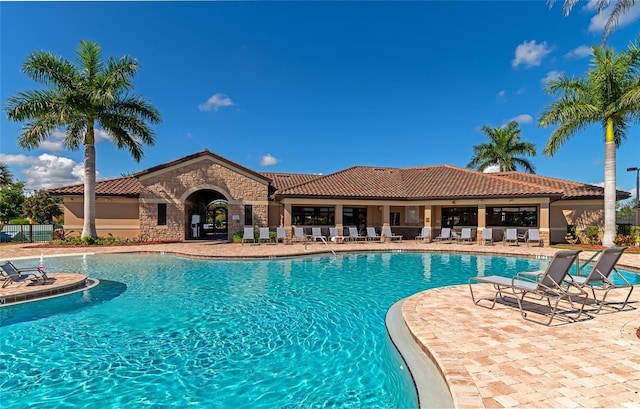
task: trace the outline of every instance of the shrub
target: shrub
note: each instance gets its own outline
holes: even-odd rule
[[[584,234],[584,241],[588,244],[597,245],[601,244],[601,242],[599,234],[599,228],[596,226],[588,226]]]
[[[622,235],[618,234],[614,239],[614,244],[617,246],[634,246],[635,244],[635,239],[633,236],[629,235]]]

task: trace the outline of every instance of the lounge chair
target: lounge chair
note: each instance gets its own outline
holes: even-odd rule
[[[270,236],[269,228],[267,227],[260,227],[259,230],[259,234],[258,243],[261,243],[265,242],[268,244],[273,243]]]
[[[517,229],[515,228],[507,228],[503,237],[503,245],[508,245],[509,243],[513,243],[517,246],[519,245],[518,242],[518,238]]]
[[[321,228],[319,227],[312,227],[312,233],[310,237],[310,240],[313,241],[324,241],[325,239],[321,232]]]
[[[279,242],[287,243],[287,238],[286,229],[283,227],[277,227],[276,230],[276,244]]]
[[[381,241],[381,236],[377,234],[374,227],[366,227],[367,234],[366,236],[366,240],[371,241]]]
[[[365,236],[360,235],[357,227],[348,227],[349,235],[347,238],[350,241],[363,241],[367,240],[367,237]]]
[[[526,320],[549,326],[558,311],[558,305],[561,300],[567,300],[572,309],[568,312],[578,313],[574,318],[565,313],[566,318],[574,321],[578,320],[584,309],[588,294],[582,287],[570,281],[569,271],[572,265],[577,262],[578,255],[581,250],[573,250],[569,251],[561,251],[556,254],[549,265],[541,276],[533,276],[529,273],[518,273],[512,278],[492,275],[473,277],[468,280],[473,304],[487,308],[492,309],[498,300],[506,301],[503,290],[510,290],[517,301],[522,317]],[[548,322],[541,321],[529,318],[528,314],[533,308],[525,309],[523,305],[526,296],[540,300],[546,300],[549,311],[545,314],[549,317]],[[491,284],[495,291],[493,298],[480,298],[476,300],[473,289],[473,283],[482,283]],[[576,297],[583,300],[577,311],[574,307]],[[481,301],[493,301],[489,306],[481,305]],[[534,313],[539,311],[540,304],[527,303],[536,306]]]
[[[243,245],[245,242],[256,243],[255,237],[254,235],[254,231],[253,227],[244,227],[242,242]]]
[[[535,242],[541,247],[543,242],[540,238],[538,229],[529,229],[525,234],[524,238],[524,242],[529,246],[530,243]]]
[[[429,227],[422,227],[422,228],[419,234],[415,238],[416,241],[420,241],[427,242],[431,241],[431,228]]]
[[[307,242],[308,240],[308,236],[304,234],[304,229],[301,227],[294,227],[294,234],[292,240],[292,242],[296,243],[299,242]]]
[[[589,274],[585,276],[575,275],[569,277],[568,281],[571,281],[585,289],[590,289],[595,303],[599,307],[593,312],[597,313],[600,312],[603,306],[606,305],[620,311],[625,308],[634,288],[624,276],[616,270],[615,266],[623,253],[628,247],[611,247],[603,250],[597,262]],[[610,291],[615,289],[628,288],[629,290],[626,297],[619,308],[612,305],[620,303],[605,303],[606,298]],[[602,291],[602,298],[598,299],[596,295],[596,291]],[[621,284],[616,284],[614,278],[617,278]]]
[[[0,279],[4,280],[2,287],[3,288],[13,283],[17,283],[29,280],[33,283],[38,283],[45,284],[49,278],[44,270],[40,267],[36,267],[19,269],[11,261],[0,262]]]
[[[484,228],[482,234],[481,242],[485,245],[488,243],[493,244],[493,233],[492,228]]]
[[[339,243],[344,243],[346,237],[338,233],[338,229],[335,227],[330,227],[329,230],[329,237],[332,242]]]
[[[389,226],[384,226],[383,229],[383,236],[388,238],[391,241],[396,241],[401,242],[403,237],[402,235],[398,235],[394,234]]]
[[[462,228],[460,236],[457,237],[457,241],[459,244],[463,243],[472,244],[473,240],[472,233],[472,229],[470,228]]]
[[[446,242],[451,242],[452,240],[451,232],[451,228],[447,227],[443,228],[442,228],[440,233],[434,240],[434,241],[439,242],[445,241]]]

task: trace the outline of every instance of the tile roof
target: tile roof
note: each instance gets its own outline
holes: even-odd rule
[[[139,197],[141,187],[138,178],[132,176],[122,178],[98,181],[95,186],[96,196],[111,196],[134,197]],[[84,189],[84,184],[78,184],[57,188],[48,189],[47,192],[54,196],[83,195]]]
[[[396,199],[441,199],[490,197],[555,196],[559,198],[563,195],[561,188],[522,182],[505,178],[500,178],[488,174],[446,165],[408,168],[389,168],[356,166],[297,185],[276,191],[276,197],[325,197]]]
[[[272,185],[277,189],[285,189],[290,187],[296,185],[310,181],[320,177],[322,175],[306,174],[282,173],[263,172],[259,172],[264,176],[272,180]]]
[[[555,188],[564,192],[563,199],[578,198],[600,198],[604,196],[604,188],[598,186],[576,182],[548,177],[539,175],[519,172],[501,172],[492,174],[497,177],[509,178],[516,181]],[[631,197],[630,193],[625,191],[617,190],[616,195],[618,200],[622,200]]]

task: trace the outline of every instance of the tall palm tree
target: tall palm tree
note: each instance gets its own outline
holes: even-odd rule
[[[616,0],[613,6],[612,11],[605,24],[602,37],[604,43],[608,37],[617,25],[619,17],[626,12],[637,3],[637,0]],[[564,0],[563,11],[565,17],[569,15],[573,7],[579,0]],[[611,0],[596,0],[597,14],[601,13],[605,7],[611,3]],[[550,7],[552,7],[556,0],[548,0],[547,2]]]
[[[0,163],[0,187],[7,186],[13,183],[13,176],[9,169],[7,165]]]
[[[84,220],[82,236],[96,238],[95,215],[95,134],[98,126],[108,135],[119,149],[127,148],[135,160],[139,161],[143,157],[142,144],[152,146],[155,142],[155,135],[147,123],[158,124],[161,120],[158,110],[142,97],[128,93],[133,87],[132,79],[139,69],[138,61],[128,56],[103,60],[100,45],[83,39],[76,50],[78,66],[63,58],[44,51],[37,51],[28,56],[21,71],[31,79],[50,87],[43,90],[27,90],[9,98],[5,109],[8,119],[19,122],[26,121],[18,138],[19,145],[25,149],[35,149],[57,129],[66,127],[64,143],[69,150],[79,149],[80,145],[84,145]]]
[[[550,95],[557,96],[557,100],[544,108],[539,121],[541,127],[558,125],[557,129],[552,133],[543,151],[546,156],[553,156],[563,143],[592,124],[601,124],[605,134],[604,205],[605,226],[603,245],[612,247],[615,234],[616,181],[616,149],[626,138],[630,122],[640,119],[640,78],[638,74],[640,67],[640,50],[637,43],[631,43],[628,49],[618,54],[613,49],[603,45],[592,47],[593,55],[590,66],[584,78],[570,78],[566,74],[545,84],[545,92]]]
[[[485,125],[481,128],[482,132],[488,137],[490,142],[473,146],[474,155],[466,167],[482,171],[491,166],[499,165],[500,171],[516,171],[519,166],[529,173],[535,173],[535,167],[526,159],[521,156],[536,156],[535,144],[520,140],[520,133],[519,124],[513,120],[504,126],[492,128]]]

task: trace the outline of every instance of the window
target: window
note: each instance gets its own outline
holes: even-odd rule
[[[335,207],[292,207],[292,225],[335,225]]]
[[[252,206],[253,205],[245,205],[244,208],[244,224],[245,226],[249,226],[253,225]]]
[[[507,226],[530,227],[537,227],[537,207],[533,206],[521,207],[487,207],[486,212],[486,226]]]
[[[366,208],[358,208],[345,207],[343,210],[343,225],[348,226],[355,226],[359,228],[364,228],[366,226],[367,214]]]
[[[165,203],[159,203],[158,205],[157,214],[158,216],[157,221],[157,225],[160,226],[166,226],[167,224],[167,204]]]
[[[399,226],[400,224],[400,213],[398,212],[390,212],[390,225],[393,226]]]
[[[477,226],[478,214],[477,207],[454,207],[450,208],[442,208],[442,227],[468,226]]]

